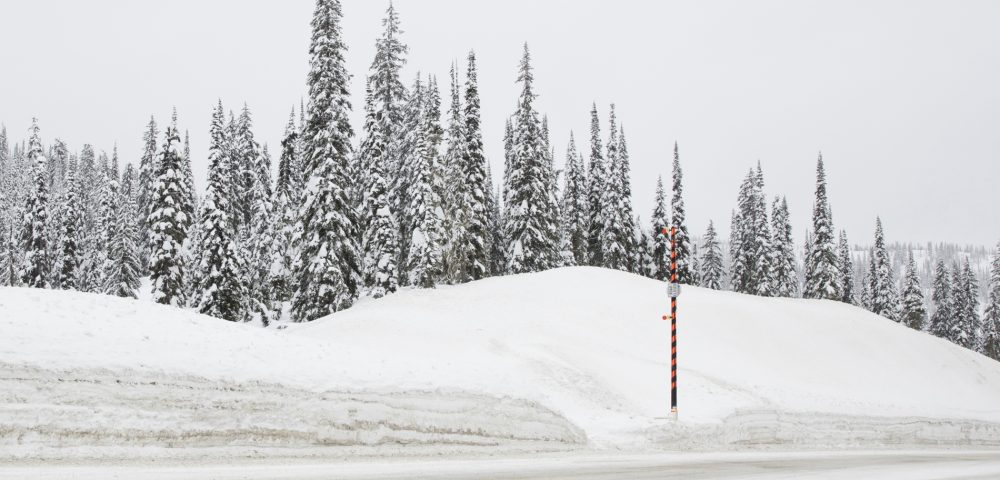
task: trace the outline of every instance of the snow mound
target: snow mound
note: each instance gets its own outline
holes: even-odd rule
[[[0,458],[87,456],[331,455],[561,450],[569,448],[649,448],[840,447],[879,445],[1000,445],[1000,363],[854,307],[835,302],[762,298],[686,287],[679,301],[679,422],[662,420],[669,408],[669,323],[660,319],[667,306],[665,284],[625,273],[586,267],[489,279],[431,290],[406,290],[379,300],[363,300],[354,307],[309,324],[266,329],[231,323],[151,303],[73,292],[2,288],[0,301]]]

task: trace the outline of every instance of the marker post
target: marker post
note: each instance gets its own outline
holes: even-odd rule
[[[677,252],[676,247],[677,227],[671,227],[668,232],[667,228],[663,228],[661,233],[665,235],[669,235],[670,241],[670,280],[668,284],[668,294],[671,300],[671,308],[669,317],[671,322],[671,402],[670,417],[675,421],[678,415],[677,400],[677,298],[680,293],[680,286],[678,282],[677,271]],[[667,320],[666,315],[663,320]]]

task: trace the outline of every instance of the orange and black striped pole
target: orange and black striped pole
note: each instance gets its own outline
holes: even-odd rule
[[[662,233],[665,235],[669,234],[670,242],[670,278],[669,283],[670,287],[671,309],[670,314],[671,328],[671,414],[675,419],[677,415],[677,325],[677,295],[679,291],[677,267],[677,254],[676,245],[677,227],[671,227],[668,232],[667,228],[662,228]]]

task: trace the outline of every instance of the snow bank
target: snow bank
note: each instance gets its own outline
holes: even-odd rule
[[[619,272],[584,267],[497,278],[431,290],[409,290],[355,307],[309,324],[267,329],[231,323],[159,305],[82,293],[0,288],[0,457],[183,455],[333,455],[475,451],[530,451],[574,448],[699,449],[758,447],[861,447],[871,445],[1000,445],[1000,363],[853,307],[834,302],[769,299],[685,287],[679,306],[680,422],[661,420],[669,408],[669,323],[659,319],[666,309],[665,284]]]

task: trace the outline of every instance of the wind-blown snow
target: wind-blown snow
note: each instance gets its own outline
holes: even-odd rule
[[[498,278],[428,290],[407,290],[375,301],[368,300],[316,322],[268,329],[230,323],[165,306],[83,293],[5,288],[0,294],[0,457],[43,455],[104,455],[164,454],[163,446],[198,447],[202,455],[230,453],[253,447],[255,454],[349,454],[362,447],[391,451],[449,451],[474,449],[657,448],[705,449],[743,446],[1000,445],[1000,363],[853,307],[834,302],[763,298],[687,287],[679,300],[680,422],[658,420],[669,411],[669,322],[660,320],[667,307],[665,284],[622,272],[580,267]]]

